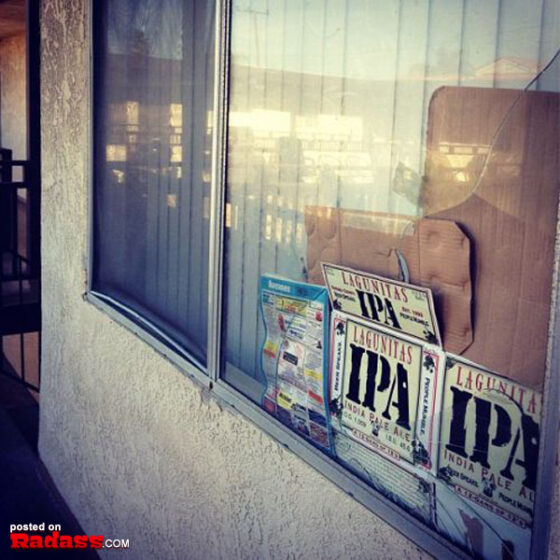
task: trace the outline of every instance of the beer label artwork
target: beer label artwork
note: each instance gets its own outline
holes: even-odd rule
[[[417,408],[416,434],[414,442],[415,463],[419,466],[430,471],[434,474],[436,473],[439,430],[437,419],[440,407],[441,392],[440,387],[445,359],[445,353],[440,348],[424,346],[422,356],[422,371]]]
[[[373,452],[352,439],[333,429],[333,435],[335,450],[337,457],[351,465],[362,477],[367,479],[376,489],[395,502],[427,523],[432,522],[434,509],[433,505],[434,495],[434,485],[410,472],[395,465],[381,455]]]
[[[351,319],[347,319],[345,326],[345,334],[343,376],[341,388],[341,407],[340,420],[343,431],[364,445],[381,453],[395,460],[403,459],[413,464],[415,455],[414,439],[422,359],[422,347]]]
[[[261,368],[264,375],[265,389],[261,405],[285,424],[322,448],[330,449],[330,442],[326,396],[328,387],[328,297],[325,288],[297,282],[264,274],[261,278],[260,295],[261,308],[265,329],[265,338],[261,352]]]
[[[455,359],[448,358],[445,377],[441,425],[438,476],[454,486],[458,494],[510,521],[522,527],[530,525],[532,521],[534,496],[536,484],[541,408],[541,394],[502,377]]]
[[[323,273],[333,308],[399,333],[412,336],[425,342],[441,345],[441,339],[436,319],[432,295],[430,290],[378,276],[364,273],[322,262]]]

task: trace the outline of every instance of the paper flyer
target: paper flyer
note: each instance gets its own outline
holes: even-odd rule
[[[436,347],[424,347],[410,339],[399,338],[379,328],[335,311],[332,315],[331,344],[331,391],[330,395],[331,411],[335,418],[338,429],[371,450],[378,452],[396,462],[404,461],[435,473],[437,442],[433,421],[436,415],[440,370],[443,364],[443,353]]]
[[[329,317],[328,294],[324,287],[302,283],[270,275],[262,275],[260,285],[260,301],[265,330],[265,338],[261,353],[261,366],[266,382],[261,405],[289,427],[301,434],[318,446],[328,450],[332,448],[327,404],[328,386],[328,337]]]
[[[369,450],[356,441],[340,432],[333,430],[335,452],[338,458],[345,462],[357,473],[365,479],[377,490],[427,523],[432,523],[433,501],[433,484],[393,464],[382,456]]]
[[[398,334],[405,334],[425,342],[441,346],[441,340],[431,291],[428,289],[335,265],[322,263],[323,274],[329,293],[333,308],[391,330]]]
[[[471,554],[475,558],[499,558],[521,560],[529,559],[532,533],[530,526],[523,528],[518,525],[491,511],[485,507],[463,497],[455,491],[454,486],[447,484],[438,478],[435,482],[435,516],[437,530]]]
[[[530,526],[532,522],[534,496],[536,484],[542,397],[540,393],[469,363],[449,356],[446,366],[441,422],[438,476],[453,485],[456,493],[520,527]]]

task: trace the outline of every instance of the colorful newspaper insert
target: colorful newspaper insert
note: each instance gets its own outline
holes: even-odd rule
[[[454,358],[447,361],[443,399],[438,476],[454,486],[457,493],[481,506],[522,527],[530,525],[533,517],[533,505],[536,482],[542,395],[537,392],[504,378]]]
[[[333,308],[382,326],[398,333],[409,335],[428,343],[442,345],[434,307],[432,294],[430,290],[378,276],[352,270],[348,268],[322,263],[323,273]]]
[[[415,463],[415,430],[422,363],[422,347],[406,340],[400,339],[380,330],[349,319],[346,323],[346,335],[344,353],[344,369],[342,385],[340,420],[343,431],[364,445],[395,460],[403,459],[410,463]]]
[[[261,405],[286,425],[322,448],[331,449],[330,430],[327,408],[328,378],[328,334],[329,318],[328,297],[325,287],[306,284],[270,275],[262,275],[260,285],[260,299],[262,316],[265,328],[265,338],[261,352],[261,367],[266,386]]]

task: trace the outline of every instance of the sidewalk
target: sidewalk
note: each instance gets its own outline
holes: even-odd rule
[[[0,529],[1,533],[0,548],[0,559],[53,558],[66,558],[95,560],[100,557],[92,550],[10,550],[10,524],[40,523],[61,525],[63,534],[72,535],[85,534],[59,493],[37,453],[38,417],[38,404],[28,391],[20,385],[0,375]],[[36,533],[45,536],[50,532]]]

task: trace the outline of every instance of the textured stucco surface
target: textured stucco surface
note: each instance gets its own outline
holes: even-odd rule
[[[213,399],[203,398],[199,389],[150,347],[83,300],[86,256],[89,92],[87,17],[85,0],[43,0],[42,5],[43,54],[42,59],[43,197],[43,343],[40,453],[53,478],[87,533],[129,539],[133,550],[123,554],[130,558],[201,559],[244,559],[427,558],[426,554],[245,420],[219,408]]]
[[[25,159],[27,155],[26,116],[26,36],[20,35],[0,40],[0,92],[1,98],[0,103],[1,133],[0,144],[4,147],[12,149],[14,159]]]
[[[554,487],[554,497],[552,502],[551,539],[549,551],[549,559],[555,559],[560,558],[560,466],[558,463],[558,459],[560,456],[560,441],[559,443],[556,456],[557,458],[556,475],[556,479]]]

